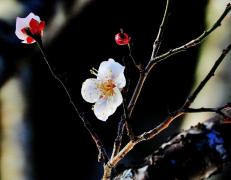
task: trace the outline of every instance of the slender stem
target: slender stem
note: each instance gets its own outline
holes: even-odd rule
[[[127,83],[125,91],[123,91],[123,114],[121,118],[124,119],[125,126],[127,131],[127,135],[131,138],[129,139],[133,139],[134,135],[132,128],[129,122],[128,121],[128,111],[127,104],[128,94],[130,86],[130,80],[128,77],[127,79]],[[126,71],[125,72],[127,78],[128,76],[130,69],[128,63],[127,64],[124,60],[124,63],[126,67]],[[123,134],[123,130],[125,129],[122,129],[121,133]],[[131,52],[130,50],[130,55],[132,58]],[[142,68],[142,66],[138,66],[141,68]],[[134,63],[136,62],[134,61],[133,61]]]
[[[139,139],[148,140],[154,137],[162,131],[167,128],[172,121],[178,117],[181,116],[187,112],[187,110],[191,104],[195,99],[199,93],[211,78],[214,74],[216,70],[225,57],[231,49],[231,44],[229,44],[223,51],[222,53],[216,61],[215,63],[207,75],[198,86],[189,98],[188,97],[186,101],[184,104],[179,110],[174,113],[169,117],[162,123],[160,125],[148,132],[146,132],[139,136]]]
[[[106,152],[100,139],[96,133],[93,129],[89,121],[81,114],[73,101],[71,96],[68,90],[65,85],[62,81],[56,74],[53,70],[48,61],[47,58],[46,54],[45,54],[42,42],[39,38],[37,41],[37,44],[39,48],[45,62],[48,67],[49,70],[52,76],[60,85],[64,90],[68,98],[70,103],[74,109],[77,114],[84,124],[85,127],[90,134],[95,143],[97,148],[99,152],[98,159],[100,161],[106,162],[108,161],[108,157]]]
[[[224,57],[227,55],[231,48],[231,44],[229,44],[223,51],[222,53],[213,66],[209,72],[206,76],[201,82],[199,85],[194,91],[187,99],[187,100],[184,105],[183,108],[186,108],[190,106],[191,104],[195,99],[200,92],[211,78],[212,77],[222,61],[223,61]]]
[[[120,150],[125,127],[126,127],[127,133],[127,135],[131,138],[129,139],[133,139],[134,135],[134,134],[130,125],[127,121],[128,120],[127,115],[128,111],[127,110],[127,94],[129,90],[130,84],[130,80],[131,79],[127,78],[127,83],[126,88],[124,88],[122,92],[123,98],[123,116],[122,114],[121,119],[118,125],[117,131],[117,135],[114,141],[113,149],[112,152],[111,159],[115,157],[115,155],[117,155]],[[122,60],[126,68],[125,69],[125,73],[126,77],[128,77],[129,71],[130,69],[126,61],[124,56]],[[134,60],[133,63],[135,63]],[[131,55],[131,50],[130,53]]]
[[[149,140],[150,139],[154,137],[159,132],[168,127],[171,122],[177,117],[181,115],[180,113],[179,115],[178,115],[174,117],[170,118],[156,128],[155,127],[155,131],[153,130],[149,132],[146,132],[139,136],[135,139],[134,140],[130,140],[124,148],[112,159],[104,166],[104,174],[102,180],[110,180],[112,168],[116,166],[120,160],[124,158],[135,146],[137,144],[143,141]]]
[[[228,103],[223,106],[215,108],[207,108],[203,107],[199,108],[192,108],[186,107],[182,110],[186,113],[195,113],[208,112],[212,112],[217,113],[221,115],[226,118],[231,118],[229,117],[224,113],[223,112],[222,110],[226,108],[231,107],[231,103]]]
[[[167,16],[169,9],[170,0],[167,0],[164,14],[161,24],[160,24],[158,33],[153,45],[153,49],[152,52],[150,60],[151,58],[151,60],[155,58],[157,54],[161,44],[162,37],[164,30],[165,27],[167,23],[167,17],[169,16]]]
[[[141,72],[139,76],[139,79],[133,94],[128,106],[128,118],[129,120],[131,116],[135,106],[138,98],[142,89],[144,83],[146,79],[148,74],[144,72]]]
[[[126,98],[124,98],[123,105],[123,110],[124,110],[122,118],[124,119],[125,126],[127,131],[127,134],[130,139],[134,139],[134,134],[131,126],[129,122],[128,121],[128,112],[127,107]]]
[[[127,109],[126,105],[127,101],[127,93],[129,89],[130,82],[128,78],[127,85],[128,86],[124,89],[122,94],[123,96],[123,116],[122,114],[121,119],[118,125],[117,131],[117,135],[114,141],[113,149],[112,153],[111,158],[112,159],[117,155],[120,150],[122,142],[123,134],[124,134],[125,124],[125,122],[127,118]],[[127,68],[124,68],[126,69],[125,73],[126,74],[129,69],[127,69],[128,67],[126,66],[126,62],[124,60],[124,64]],[[128,135],[129,133],[129,131],[127,130]],[[128,124],[126,124],[127,125],[126,128],[127,128]]]
[[[225,117],[227,116],[222,112],[222,109],[225,107],[221,108],[208,108],[202,107],[200,108],[188,108],[184,109],[184,112],[187,113],[196,113],[207,112],[211,112],[219,114]]]
[[[124,148],[112,159],[104,166],[104,174],[102,180],[110,180],[111,178],[111,172],[113,167],[115,167],[115,166],[129,151],[133,149],[133,148],[137,142],[132,140],[130,140]]]
[[[131,115],[134,107],[136,103],[144,83],[149,73],[155,65],[156,65],[160,62],[169,57],[184,50],[186,50],[197,45],[201,43],[203,39],[204,39],[212,32],[218,27],[219,27],[222,21],[229,12],[231,9],[231,3],[227,4],[226,8],[222,14],[210,29],[206,31],[196,39],[192,40],[184,45],[169,51],[166,53],[162,55],[155,57],[154,58],[156,50],[153,49],[152,55],[150,60],[148,64],[145,69],[144,73],[139,75],[141,76],[140,77],[132,97],[128,107],[128,117],[130,118]],[[158,34],[160,34],[158,38],[158,35],[155,41],[159,41],[159,39],[161,36],[163,30],[161,27]],[[152,47],[158,48],[158,47],[154,42],[154,46]],[[167,13],[165,9],[165,16],[166,16]],[[163,20],[167,18],[165,17],[164,16]],[[166,24],[163,22],[162,20],[162,24]],[[165,5],[168,6],[168,3]],[[168,9],[168,7],[165,8]]]
[[[147,132],[145,132],[138,137],[139,140],[141,141],[145,141],[149,140],[153,138],[158,134],[164,130],[164,129],[168,128],[171,123],[177,118],[185,114],[183,113],[185,112],[177,111],[174,113],[172,114],[174,115],[169,116],[166,120],[159,125],[153,129]]]
[[[136,60],[135,59],[132,54],[132,51],[131,44],[128,44],[129,56],[131,59],[136,68],[140,71],[138,72],[142,72],[143,71],[143,67],[141,63]]]
[[[117,155],[120,150],[122,142],[123,133],[124,131],[125,123],[123,118],[122,117],[118,125],[117,136],[115,139],[113,147],[112,156],[111,154],[111,159],[112,159]]]
[[[152,63],[160,62],[164,60],[173,55],[186,50],[199,44],[211,33],[221,25],[221,23],[228,13],[229,13],[231,9],[231,5],[229,2],[226,7],[224,11],[220,17],[218,19],[213,25],[211,28],[203,32],[200,36],[195,39],[194,39],[187,43],[177,48],[169,50],[169,51],[159,56],[155,57],[152,60],[151,58]]]
[[[152,66],[150,69],[149,64],[148,64],[145,69],[145,70],[140,71],[140,74],[138,82],[135,89],[132,97],[128,106],[128,118],[130,119],[131,116],[134,108],[136,104],[137,100],[139,96],[145,81],[149,73],[152,68]],[[149,62],[155,57],[161,44],[161,41],[165,25],[166,25],[167,20],[167,16],[169,8],[169,1],[171,0],[167,0],[164,14],[162,20],[161,24],[160,24],[158,33],[153,45],[153,48],[150,60]]]

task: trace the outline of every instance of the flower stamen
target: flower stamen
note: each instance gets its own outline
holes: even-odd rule
[[[90,73],[96,76],[98,75],[98,70],[93,67],[92,68],[91,70],[90,68]]]
[[[104,82],[100,84],[99,83],[99,88],[102,93],[101,98],[107,98],[114,95],[115,91],[114,93],[114,89],[116,86],[112,80],[107,80],[109,81]]]

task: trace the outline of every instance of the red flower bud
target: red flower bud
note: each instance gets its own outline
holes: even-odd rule
[[[121,32],[116,34],[115,37],[115,42],[119,45],[128,45],[130,41],[131,38],[127,35],[129,34],[123,32],[123,30],[121,30]]]
[[[44,28],[45,26],[45,22],[40,20],[40,17],[35,15],[34,13],[30,13],[27,17],[23,18],[17,17],[16,22],[16,28],[15,32],[17,37],[22,40],[22,43],[30,44],[36,42],[35,36],[36,37],[41,38],[43,35]]]

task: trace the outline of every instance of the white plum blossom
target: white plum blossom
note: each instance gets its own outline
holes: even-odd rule
[[[43,36],[44,26],[45,28],[45,22],[40,20],[40,17],[35,15],[34,13],[30,13],[27,17],[23,18],[17,17],[16,20],[16,28],[15,33],[17,37],[21,40],[22,40],[22,43],[31,44],[37,41],[32,37],[30,35],[29,36],[27,31],[29,31],[33,36],[37,36],[39,37]]]
[[[107,61],[103,61],[100,65],[98,71],[94,69],[93,71],[92,69],[92,74],[94,74],[98,77],[88,79],[82,84],[81,93],[84,100],[90,103],[95,103],[93,107],[93,109],[94,113],[99,120],[106,121],[110,115],[112,115],[116,110],[119,105],[123,102],[123,98],[121,92],[122,88],[124,88],[126,84],[126,80],[124,75],[124,71],[125,67],[116,62],[112,59],[111,58]]]

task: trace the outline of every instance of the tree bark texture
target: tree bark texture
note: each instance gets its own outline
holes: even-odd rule
[[[205,179],[215,174],[222,172],[223,167],[230,161],[231,143],[230,139],[231,133],[231,126],[229,117],[231,116],[231,108],[227,108],[222,111],[228,116],[224,117],[221,115],[216,115],[202,123],[200,123],[189,129],[176,134],[171,137],[152,154],[147,157],[141,162],[126,168],[116,173],[113,179],[116,180],[150,180],[154,179],[156,180],[161,179],[168,180]]]

